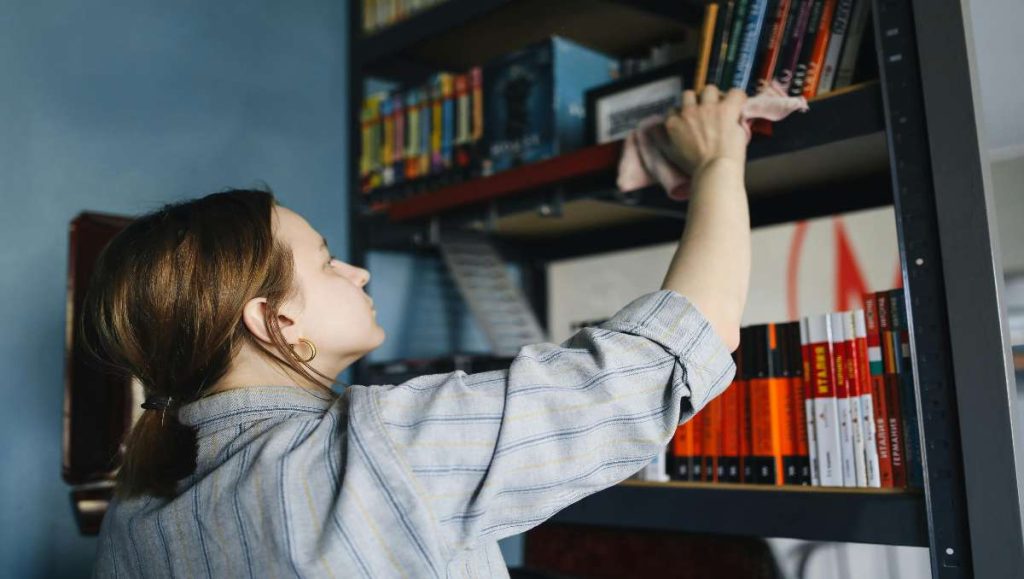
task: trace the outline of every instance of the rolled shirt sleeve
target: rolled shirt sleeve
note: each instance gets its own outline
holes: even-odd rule
[[[560,345],[545,343],[523,346],[508,369],[472,374],[460,371],[418,377],[398,385],[354,387],[355,406],[371,413],[389,455],[398,459],[401,474],[388,484],[402,485],[417,499],[449,550],[464,549],[526,531],[575,501],[630,477],[664,449],[677,428],[729,385],[736,371],[730,353],[703,314],[685,297],[671,290],[661,290],[639,297],[601,325],[584,328]]]

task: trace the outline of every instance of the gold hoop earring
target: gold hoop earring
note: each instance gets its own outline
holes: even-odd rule
[[[304,338],[299,338],[298,341],[305,343],[310,347],[311,351],[311,355],[306,359],[300,359],[300,361],[304,363],[308,363],[316,357],[317,353],[317,349],[315,345],[311,341]]]

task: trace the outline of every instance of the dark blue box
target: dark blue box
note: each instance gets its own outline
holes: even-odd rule
[[[585,115],[584,94],[587,89],[607,82],[616,76],[617,63],[615,59],[562,38],[553,37],[525,49],[501,57],[484,67],[485,147],[487,160],[484,165],[484,174],[501,171],[518,165],[543,160],[581,147],[585,140]]]

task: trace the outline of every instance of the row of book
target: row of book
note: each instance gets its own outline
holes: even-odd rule
[[[361,138],[360,178],[362,193],[408,181],[470,167],[483,134],[482,72],[480,68],[474,68],[464,74],[439,73],[432,76],[425,85],[401,92],[372,94],[364,100],[361,116]]]
[[[699,91],[705,84],[714,84],[721,88],[741,87],[751,94],[774,80],[790,95],[809,98],[851,84],[870,17],[871,0],[721,0],[706,5],[694,88]]]
[[[363,32],[373,32],[394,24],[409,17],[419,11],[441,3],[446,0],[362,0],[363,16]]]
[[[903,290],[899,289],[865,295],[865,309],[810,316],[794,322],[743,327],[740,346],[736,353],[737,373],[733,384],[698,414],[679,427],[666,453],[637,474],[638,479],[877,488],[921,487],[922,479],[920,446]]]

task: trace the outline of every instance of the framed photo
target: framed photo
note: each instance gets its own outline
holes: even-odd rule
[[[649,116],[664,113],[670,108],[680,106],[682,92],[691,82],[695,64],[694,59],[686,59],[646,71],[588,90],[585,95],[587,126],[587,145],[602,144],[624,138],[640,121]]]

